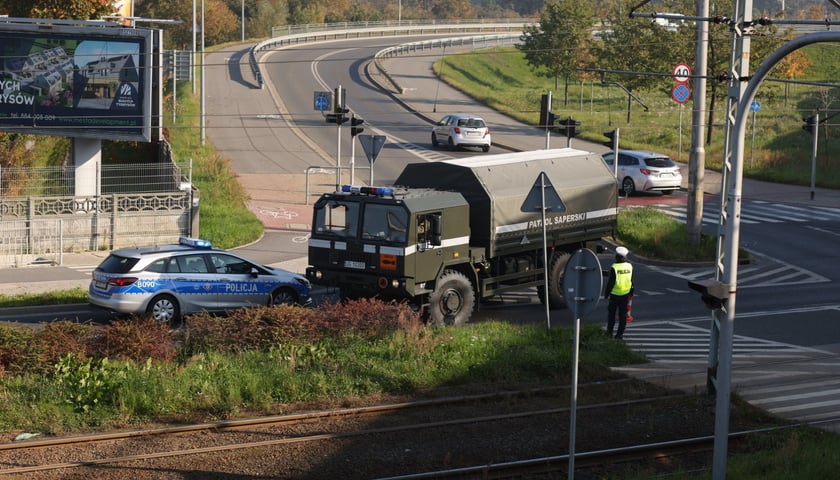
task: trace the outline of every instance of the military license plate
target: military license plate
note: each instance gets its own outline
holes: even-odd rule
[[[365,269],[365,264],[366,263],[357,261],[345,260],[344,263],[344,268],[361,269]]]

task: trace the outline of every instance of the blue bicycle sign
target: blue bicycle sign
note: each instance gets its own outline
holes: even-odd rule
[[[332,92],[316,91],[314,94],[314,109],[317,111],[327,111],[331,110],[331,106]]]

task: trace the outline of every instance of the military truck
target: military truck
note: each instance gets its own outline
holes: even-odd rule
[[[481,300],[506,292],[536,287],[540,300],[553,308],[564,307],[563,274],[570,254],[582,247],[593,247],[597,240],[614,232],[617,212],[617,189],[613,175],[598,154],[569,148],[491,155],[407,165],[391,187],[342,186],[341,191],[323,194],[315,204],[308,254],[307,278],[316,285],[339,287],[343,298],[377,297],[386,300],[409,300],[433,323],[459,325],[467,322]],[[548,284],[545,280],[543,244],[548,246]],[[542,217],[545,221],[545,241]]]

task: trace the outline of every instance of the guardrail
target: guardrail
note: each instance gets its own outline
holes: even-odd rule
[[[516,43],[521,38],[521,32],[517,33],[510,33],[491,35],[467,36],[447,38],[441,38],[412,42],[386,48],[376,53],[374,57],[374,63],[379,72],[385,76],[395,89],[396,92],[402,94],[404,90],[389,74],[387,70],[381,62],[384,58],[421,51],[428,49],[441,48],[470,45],[473,49],[480,48],[486,48],[502,44]]]
[[[296,44],[352,38],[393,36],[404,35],[426,35],[453,32],[486,32],[517,31],[517,38],[521,33],[525,25],[531,24],[522,20],[512,21],[503,21],[495,20],[491,23],[479,21],[462,21],[458,23],[449,22],[445,24],[427,23],[406,23],[390,24],[384,21],[382,26],[369,27],[378,22],[355,24],[324,24],[323,29],[313,29],[272,38],[255,44],[249,51],[249,62],[256,81],[260,89],[264,88],[264,81],[257,58],[257,54],[264,50]]]

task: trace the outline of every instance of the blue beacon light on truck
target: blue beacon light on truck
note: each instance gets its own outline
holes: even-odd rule
[[[352,185],[343,185],[341,191],[345,193],[352,193],[372,195],[381,196],[393,196],[394,192],[393,188],[385,187],[368,187]]]

